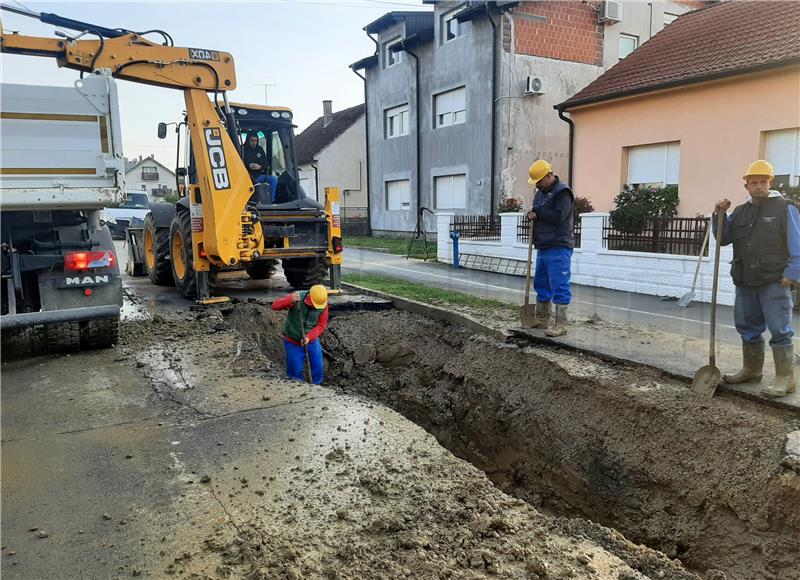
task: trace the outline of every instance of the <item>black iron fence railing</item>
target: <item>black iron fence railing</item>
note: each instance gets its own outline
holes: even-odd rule
[[[696,256],[700,253],[709,223],[708,218],[650,218],[643,229],[634,231],[617,230],[612,227],[610,218],[606,217],[603,224],[603,244],[605,248],[610,250],[631,251],[678,255]],[[708,256],[708,247],[706,247],[703,255]]]
[[[517,228],[517,240],[518,242],[527,244],[529,240],[530,222],[526,215],[518,217]],[[579,248],[581,244],[581,230],[582,226],[581,217],[574,218],[573,227],[573,233],[575,240],[575,247]]]
[[[501,218],[497,215],[456,215],[451,218],[450,227],[450,231],[458,230],[460,234],[460,239],[491,241],[500,240],[501,232]]]

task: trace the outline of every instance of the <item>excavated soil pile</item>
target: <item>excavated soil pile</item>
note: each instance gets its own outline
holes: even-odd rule
[[[797,417],[736,398],[699,399],[688,391],[685,384],[636,365],[618,365],[552,348],[528,348],[501,343],[443,323],[397,311],[334,313],[323,343],[328,363],[328,383],[334,388],[386,403],[432,433],[444,446],[484,471],[503,490],[552,515],[586,518],[621,531],[627,538],[654,548],[709,577],[800,579],[800,475],[781,466],[783,438],[800,425]],[[280,318],[261,306],[247,305],[228,318],[237,331],[257,340],[266,356],[280,361]],[[589,537],[630,564],[628,543],[622,550],[618,534],[579,520],[557,519],[552,523],[561,533]],[[633,566],[649,576],[678,578],[679,572]],[[410,525],[421,525],[414,516]]]

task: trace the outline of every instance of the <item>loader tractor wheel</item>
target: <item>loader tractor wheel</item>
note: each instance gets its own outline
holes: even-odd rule
[[[277,268],[277,260],[259,260],[257,261],[250,262],[245,265],[245,269],[248,275],[251,279],[258,280],[270,279],[274,274]]]
[[[193,267],[193,259],[190,216],[188,211],[178,211],[173,218],[170,229],[170,255],[171,269],[175,285],[183,297],[194,300],[198,298],[197,287],[197,274]],[[216,272],[212,269],[208,274],[208,289],[212,295],[216,284]]]
[[[66,322],[47,324],[45,328],[45,350],[50,353],[75,351],[79,349],[80,345],[80,322],[74,321],[72,322]]]
[[[307,289],[316,284],[322,283],[328,277],[329,261],[327,258],[293,258],[282,260],[284,273],[289,284],[296,289]]]
[[[149,278],[153,284],[161,286],[173,286],[174,282],[170,262],[170,228],[157,228],[152,215],[148,213],[144,220],[143,229],[143,252],[146,270]]]
[[[88,349],[97,349],[110,347],[118,342],[119,334],[119,316],[113,318],[109,318],[89,320],[81,330],[81,348]]]

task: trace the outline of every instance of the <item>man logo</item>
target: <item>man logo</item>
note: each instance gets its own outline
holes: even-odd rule
[[[81,278],[80,276],[72,277],[68,277],[64,280],[67,286],[82,285],[96,285],[109,282],[109,275],[98,275],[96,276],[85,276]]]
[[[204,133],[209,159],[212,169],[212,173],[215,189],[222,190],[230,188],[230,183],[220,130],[219,128],[205,128]]]

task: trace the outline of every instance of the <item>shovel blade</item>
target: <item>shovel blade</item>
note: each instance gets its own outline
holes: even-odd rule
[[[692,302],[695,296],[694,291],[690,291],[683,295],[677,302],[677,306],[685,308]]]
[[[535,307],[534,303],[529,305],[524,305],[520,307],[520,316],[521,324],[522,328],[533,328],[536,319],[535,312]]]
[[[691,387],[692,391],[701,396],[709,398],[713,397],[717,388],[721,381],[722,376],[720,371],[715,365],[706,365],[697,371],[693,379]]]

